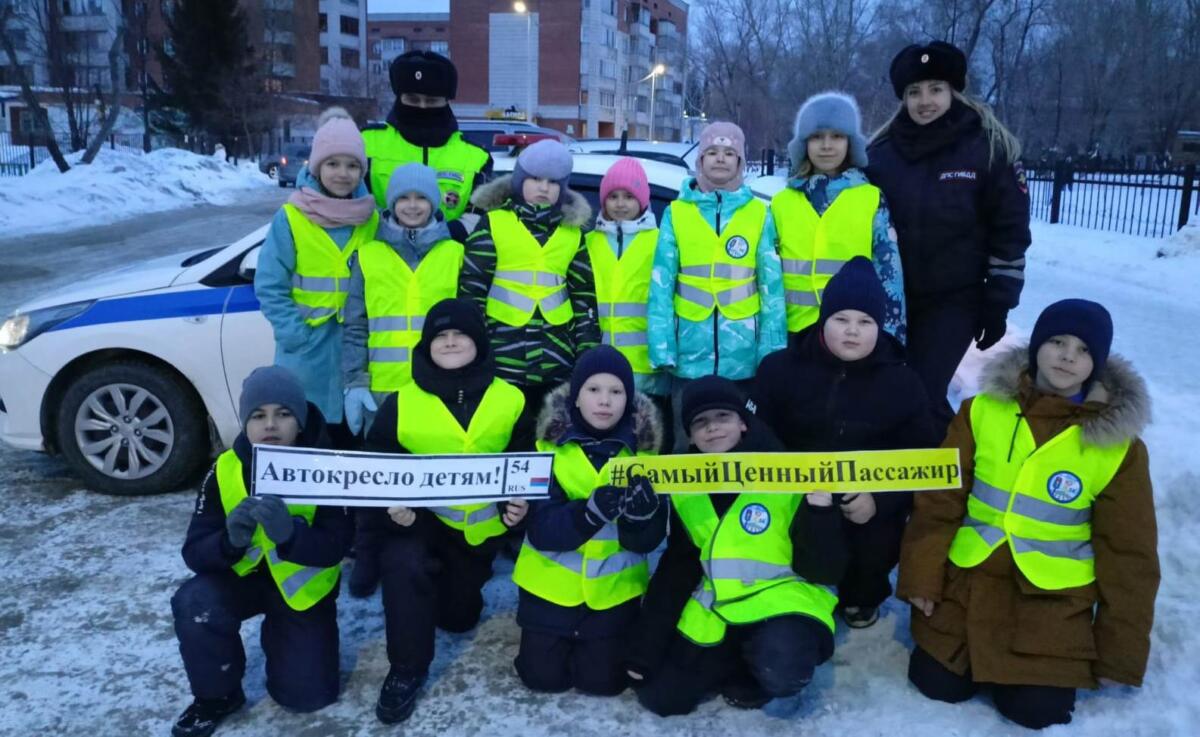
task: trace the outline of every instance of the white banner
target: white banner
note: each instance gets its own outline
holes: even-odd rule
[[[278,495],[289,503],[357,507],[387,507],[392,506],[427,507],[522,499],[547,499],[552,469],[553,453],[521,453],[454,455],[404,455],[256,445],[254,449],[252,473],[256,495]]]

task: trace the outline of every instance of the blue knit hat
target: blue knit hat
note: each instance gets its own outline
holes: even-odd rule
[[[1033,329],[1029,346],[1029,363],[1031,376],[1037,377],[1037,352],[1046,341],[1057,335],[1071,335],[1080,339],[1087,347],[1093,362],[1093,371],[1084,385],[1085,392],[1102,372],[1109,356],[1113,334],[1113,325],[1110,313],[1099,303],[1082,299],[1066,299],[1054,303],[1045,308],[1038,318]]]
[[[239,401],[239,416],[243,430],[254,411],[267,404],[279,404],[292,412],[302,430],[306,423],[308,403],[303,389],[296,377],[285,368],[273,365],[256,368],[244,380]]]
[[[821,326],[831,316],[839,311],[851,309],[863,312],[870,316],[882,330],[886,313],[887,296],[870,260],[862,256],[857,256],[846,263],[828,283],[822,295],[819,316]]]
[[[524,149],[519,155],[513,171],[511,183],[513,197],[523,202],[522,187],[525,180],[530,177],[547,179],[557,182],[560,186],[559,203],[566,194],[573,164],[572,155],[561,142],[551,139],[542,139]]]
[[[807,139],[821,130],[832,130],[846,135],[849,140],[848,164],[861,169],[867,167],[866,139],[861,128],[861,116],[858,105],[852,96],[838,92],[827,92],[810,97],[799,109],[793,127],[793,137],[788,144],[788,153],[794,167],[807,158]]]
[[[389,178],[386,194],[386,202],[388,211],[392,211],[397,200],[402,196],[415,191],[433,204],[432,214],[438,212],[441,201],[441,195],[435,170],[425,165],[418,163],[409,163],[395,169]]]
[[[629,401],[627,407],[632,409],[635,387],[633,372],[629,361],[616,349],[608,345],[600,345],[589,349],[580,355],[572,372],[570,383],[570,401],[573,405],[587,379],[596,374],[607,373],[614,375],[622,382]]]

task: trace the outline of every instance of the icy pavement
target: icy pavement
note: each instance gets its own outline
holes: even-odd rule
[[[0,498],[0,735],[164,735],[189,698],[171,623],[169,597],[188,574],[178,554],[194,497],[191,492],[128,500],[83,491],[59,460],[2,449],[0,463],[6,470]],[[230,719],[217,734],[244,737],[273,734],[302,736],[433,735],[714,735],[976,735],[1032,734],[1000,719],[984,696],[957,707],[924,700],[904,679],[910,644],[907,607],[891,600],[877,626],[864,631],[839,630],[835,655],[801,696],[752,712],[734,710],[715,698],[690,716],[661,719],[641,710],[629,692],[615,699],[530,694],[519,684],[510,665],[516,649],[515,590],[507,577],[512,564],[502,560],[486,592],[489,604],[480,627],[464,636],[441,636],[429,685],[412,719],[401,727],[383,727],[374,718],[373,705],[387,668],[380,600],[339,599],[344,691],[340,702],[314,715],[287,714],[266,697],[257,619],[242,628],[248,651],[247,708]],[[1193,410],[1200,401],[1200,297],[1200,252],[1159,260],[1153,256],[1164,242],[1036,224],[1026,295],[1012,317],[1013,329],[1027,333],[1041,307],[1068,295],[1095,298],[1109,307],[1116,321],[1115,351],[1130,357],[1147,379],[1155,402],[1155,423],[1146,435],[1158,503],[1163,579],[1145,688],[1081,693],[1073,725],[1046,730],[1046,735],[1192,735],[1200,721],[1200,645],[1194,600],[1200,581],[1200,542],[1193,532],[1195,500],[1200,493],[1200,459],[1192,449],[1200,434],[1200,419]]]

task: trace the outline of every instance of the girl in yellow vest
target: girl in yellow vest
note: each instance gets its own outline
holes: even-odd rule
[[[601,211],[585,241],[594,273],[602,343],[615,346],[632,364],[636,389],[650,396],[665,417],[669,415],[670,375],[651,368],[647,332],[647,313],[652,269],[658,234],[656,215],[650,206],[650,187],[646,173],[637,159],[625,156],[612,165],[601,180],[600,189]],[[665,423],[665,448],[673,445],[672,424]]]
[[[662,440],[661,420],[651,400],[635,391],[633,373],[627,360],[612,346],[599,346],[582,354],[569,383],[549,394],[538,421],[538,449],[555,453],[549,500],[532,502],[526,537],[512,577],[520,589],[517,619],[522,634],[515,666],[521,680],[534,691],[561,692],[572,688],[594,695],[615,695],[625,689],[628,681],[622,663],[627,635],[648,580],[647,555],[664,539],[667,511],[644,476],[632,478],[628,486],[611,485],[606,465],[611,458],[658,452]]]
[[[254,496],[251,469],[253,444],[329,448],[330,441],[321,411],[307,400],[296,378],[285,369],[273,366],[256,369],[243,383],[239,404],[243,431],[220,457],[202,483],[182,551],[184,562],[195,575],[179,588],[171,602],[181,654],[194,699],[172,728],[173,737],[205,737],[246,702],[241,683],[247,663],[239,627],[244,620],[263,614],[261,641],[266,661],[266,690],[277,703],[293,711],[311,712],[337,701],[339,679],[339,642],[336,605],[340,562],[350,546],[353,520],[343,507],[288,505],[276,497]]]
[[[859,255],[871,260],[887,296],[882,328],[905,343],[905,306],[903,273],[895,234],[882,193],[869,182],[864,172],[867,163],[866,140],[861,129],[861,116],[855,100],[845,93],[827,92],[808,98],[798,111],[788,149],[793,168],[787,187],[772,198],[771,208],[779,244],[789,332],[794,334],[817,322],[822,292],[833,275],[850,259]]]
[[[830,658],[834,648],[833,611],[837,600],[831,589],[843,576],[847,555],[841,520],[830,494],[783,495],[748,493],[674,496],[668,542],[645,597],[641,617],[632,631],[625,663],[641,704],[662,717],[690,713],[709,693],[718,692],[736,708],[759,708],[773,698],[795,695],[809,683],[817,666]],[[681,411],[693,450],[704,453],[775,452],[783,449],[770,431],[749,410],[744,396],[732,381],[718,377],[704,377],[686,385]]]
[[[363,184],[366,161],[362,139],[354,122],[342,108],[333,108],[324,113],[313,141],[307,169],[299,173],[296,191],[275,216],[260,253],[255,274],[255,291],[264,316],[272,325],[276,342],[275,363],[288,369],[298,378],[309,400],[316,404],[331,424],[331,432],[339,448],[353,442],[343,427],[343,397],[341,354],[343,311],[350,277],[349,258],[374,237],[377,220],[374,201]]]
[[[982,393],[962,404],[943,446],[960,449],[964,483],[961,491],[916,494],[914,512],[904,536],[896,596],[912,601],[912,633],[916,646],[909,663],[909,679],[929,698],[954,703],[965,701],[986,684],[1000,713],[1018,724],[1037,729],[1070,722],[1077,690],[1112,684],[1141,685],[1148,658],[1155,597],[1160,578],[1155,513],[1146,448],[1138,436],[1150,418],[1149,395],[1142,379],[1125,360],[1109,353],[1113,326],[1107,310],[1092,301],[1069,299],[1050,305],[1037,319],[1028,349],[1009,349],[985,368]]]
[[[461,634],[477,625],[483,606],[482,588],[492,575],[492,562],[507,532],[521,523],[529,506],[522,500],[497,504],[491,503],[422,509],[397,506],[359,517],[360,531],[365,525],[377,539],[390,670],[383,684],[376,708],[377,718],[389,725],[409,718],[434,656],[435,627]],[[429,312],[413,355],[412,380],[385,399],[367,437],[367,449],[378,452],[423,454],[502,453],[514,446],[512,433],[525,402],[521,391],[496,376],[483,319],[476,306],[468,300],[449,299],[439,302]]]
[[[685,179],[678,198],[663,215],[655,257],[649,303],[648,327],[650,364],[674,376],[672,399],[676,407],[685,382],[710,374],[748,383],[763,358],[786,345],[787,334],[782,280],[773,219],[767,207],[744,183],[745,137],[738,125],[714,121],[701,132],[696,177]],[[684,431],[676,425],[676,450],[683,450]]]
[[[548,139],[538,141],[520,153],[512,175],[499,178],[477,189],[471,199],[476,208],[486,211],[467,241],[459,295],[474,299],[486,316],[499,376],[522,389],[527,399],[521,434],[529,436],[545,394],[570,377],[577,355],[600,342],[592,267],[583,246],[582,230],[591,219],[592,211],[584,197],[568,188],[573,157],[560,142]]]

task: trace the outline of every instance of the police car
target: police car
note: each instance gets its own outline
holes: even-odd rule
[[[61,454],[89,488],[125,496],[167,491],[192,481],[220,447],[230,445],[240,430],[236,409],[243,379],[253,368],[273,361],[273,336],[253,291],[253,273],[267,229],[265,225],[232,244],[159,258],[80,281],[77,285],[29,301],[0,324],[0,440],[15,448]],[[601,178],[617,157],[581,153],[575,157],[571,186],[597,205]],[[652,208],[659,214],[675,198],[686,173],[684,168],[643,160],[651,185]],[[512,170],[514,158],[497,155],[494,166],[499,174]],[[782,184],[755,180],[765,199]]]

